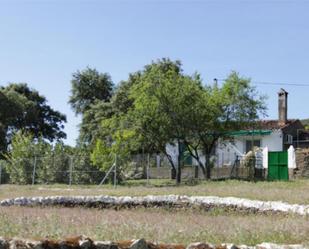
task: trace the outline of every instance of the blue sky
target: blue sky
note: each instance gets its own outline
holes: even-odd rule
[[[48,100],[51,106],[67,115],[68,121],[65,130],[68,136],[67,143],[73,145],[78,134],[78,125],[80,118],[75,116],[67,102],[70,94],[70,82],[72,73],[87,66],[96,67],[100,72],[109,72],[115,83],[127,78],[129,73],[140,69],[146,64],[163,56],[181,60],[186,73],[191,74],[197,71],[201,73],[205,83],[210,83],[214,78],[223,79],[234,69],[244,76],[251,77],[253,82],[288,83],[307,84],[308,86],[276,85],[256,84],[259,92],[268,96],[268,118],[277,118],[277,93],[280,87],[284,87],[289,93],[289,107],[288,114],[290,118],[309,118],[309,5],[309,1],[263,1],[232,1],[175,1],[136,1],[85,1],[72,0],[36,1],[8,1],[0,0],[0,86],[12,82],[26,82],[32,87],[40,91]]]

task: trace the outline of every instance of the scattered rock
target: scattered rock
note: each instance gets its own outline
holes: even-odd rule
[[[143,239],[137,239],[139,240],[134,240],[130,247],[130,249],[148,249],[148,247],[147,242]]]
[[[213,245],[199,242],[195,243],[192,243],[188,245],[186,249],[214,249],[215,247]]]
[[[1,237],[0,238],[0,249],[8,249],[9,248],[9,244],[8,241]]]
[[[240,248],[233,244],[227,243],[223,244],[222,243],[219,247],[223,249],[240,249]],[[215,248],[218,249],[218,246]]]
[[[114,243],[110,241],[94,241],[94,245],[96,249],[118,249],[118,248],[117,244]]]
[[[89,238],[84,236],[80,236],[82,237],[79,240],[79,245],[81,249],[92,249],[94,246],[93,241]]]
[[[190,244],[186,247],[180,244],[157,244],[145,241],[145,239],[130,240],[122,241],[116,243],[109,241],[93,241],[89,238],[84,236],[80,236],[78,237],[67,238],[64,240],[59,241],[51,240],[44,240],[40,241],[17,239],[18,238],[9,239],[5,239],[0,236],[0,249],[305,249],[306,247],[302,245],[280,245],[272,243],[264,243],[254,246],[249,246],[243,245],[237,246],[233,244],[222,244],[215,246],[211,244],[199,242]]]
[[[263,242],[265,243],[260,244],[255,247],[257,249],[304,249],[305,247],[301,245],[280,245],[272,243],[267,243]]]
[[[43,243],[40,241],[25,240],[17,239],[14,239],[10,240],[8,244],[9,244],[9,249],[43,249]]]

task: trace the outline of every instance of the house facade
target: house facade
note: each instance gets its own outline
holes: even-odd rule
[[[240,157],[244,157],[254,147],[262,148],[267,148],[269,152],[282,151],[286,151],[292,145],[296,148],[299,140],[299,135],[305,128],[298,119],[288,119],[287,112],[288,114],[288,92],[281,88],[278,94],[278,120],[261,120],[255,123],[254,127],[245,128],[239,131],[235,131],[231,133],[232,138],[228,141],[224,140],[220,140],[217,144],[211,160],[216,168],[217,167],[232,166]],[[174,145],[167,145],[166,150],[172,157],[175,164],[177,165],[178,155],[178,144]],[[199,165],[196,161],[188,155],[186,155],[184,160],[186,165]],[[309,146],[309,143],[302,143],[302,146]],[[204,161],[205,157],[201,155],[201,160]]]

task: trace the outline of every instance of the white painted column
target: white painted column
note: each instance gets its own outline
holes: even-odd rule
[[[288,150],[288,168],[295,169],[296,167],[296,159],[295,150],[293,146],[291,145]]]
[[[268,153],[269,151],[267,145],[263,150],[263,168],[267,169],[268,167]]]

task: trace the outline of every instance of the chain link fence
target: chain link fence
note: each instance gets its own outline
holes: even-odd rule
[[[132,155],[118,163],[114,162],[106,171],[104,171],[92,165],[89,157],[75,156],[62,154],[61,156],[36,156],[28,158],[20,158],[10,161],[0,160],[0,184],[10,183],[19,184],[66,184],[70,185],[75,184],[102,184],[108,182],[115,184],[125,180],[140,179],[170,179],[174,177],[169,159],[165,155],[154,153],[152,154],[143,153]],[[263,179],[264,173],[262,162],[262,158],[253,158],[246,161],[239,156],[231,166],[217,166],[211,167],[211,180],[230,179]],[[205,176],[201,168],[197,166],[193,161],[191,164],[182,164],[182,179],[205,179]],[[177,167],[176,161],[174,166]]]

